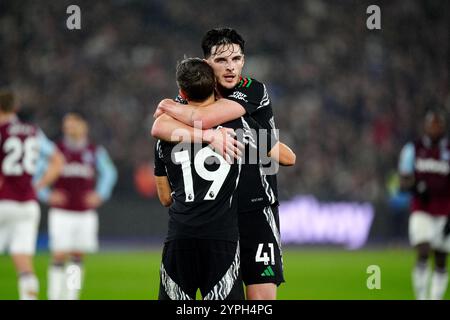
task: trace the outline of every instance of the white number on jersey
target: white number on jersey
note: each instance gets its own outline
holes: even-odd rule
[[[38,157],[39,155],[38,142],[36,137],[29,137],[22,142],[18,137],[12,136],[3,143],[3,150],[6,155],[2,164],[2,171],[5,176],[18,176],[23,174],[24,172],[31,175],[35,173]]]
[[[274,251],[274,247],[273,243],[268,243],[268,247],[270,248],[270,259],[267,252],[263,252],[263,248],[264,244],[263,243],[259,243],[258,245],[257,252],[255,257],[255,261],[258,262],[262,262],[266,265],[268,265],[270,260],[272,265],[275,265]]]
[[[213,181],[203,200],[215,200],[229,172],[231,167],[229,163],[227,163],[223,157],[216,153],[210,147],[204,147],[196,155],[194,159],[194,168],[198,175],[203,179],[207,181]],[[183,173],[184,186],[186,197],[186,202],[192,202],[195,198],[191,168],[191,164],[188,151],[187,150],[174,153],[175,161],[181,164]],[[210,157],[215,157],[219,160],[220,164],[218,169],[214,171],[207,170],[205,166],[206,159]]]
[[[191,169],[191,164],[189,156],[189,152],[186,150],[183,151],[174,153],[176,163],[180,163],[182,167],[184,186],[185,193],[186,197],[185,201],[188,202],[193,202],[195,197],[194,195],[193,182],[192,174]]]

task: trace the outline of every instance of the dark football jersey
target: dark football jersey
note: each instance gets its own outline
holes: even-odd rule
[[[73,148],[63,141],[60,141],[57,145],[59,149],[64,156],[65,162],[62,173],[54,185],[52,189],[63,193],[66,197],[67,201],[63,206],[54,206],[61,209],[76,211],[84,211],[90,209],[87,205],[85,200],[88,193],[95,190],[96,178],[96,159],[95,155],[97,150],[97,146],[93,144],[87,144],[78,148]]]
[[[271,129],[274,128],[273,115],[270,99],[266,88],[264,84],[252,78],[242,78],[236,87],[226,92],[223,96],[242,105],[249,116],[260,126],[256,126],[246,118],[247,122],[251,129],[265,129],[268,134],[258,135],[256,141],[258,148],[258,154],[270,151],[271,147],[276,144],[278,138]],[[266,175],[263,167],[258,158],[258,162],[253,161],[249,163],[248,160],[242,165],[241,182],[238,188],[239,196],[239,211],[243,212],[265,207],[269,205],[277,203],[277,186],[276,175]],[[267,139],[266,143],[262,144],[258,139]],[[260,150],[262,145],[267,146],[266,150]],[[249,154],[248,149],[245,154]]]
[[[21,202],[36,199],[36,195],[32,183],[32,179],[35,172],[40,150],[39,143],[39,129],[34,125],[23,123],[15,118],[11,121],[3,124],[0,127],[0,200],[11,200]]]
[[[438,145],[432,146],[428,139],[424,138],[419,140],[414,143],[415,154],[414,169],[415,181],[425,181],[430,197],[425,203],[420,197],[413,197],[411,206],[413,211],[424,211],[434,215],[450,215],[450,147],[447,139],[442,139]]]
[[[193,238],[238,241],[237,200],[237,195],[236,191],[240,176],[241,167],[239,163],[228,164],[222,157],[205,144],[173,143],[158,140],[155,145],[155,176],[167,176],[171,186],[173,202],[169,209],[169,219],[167,240]],[[223,124],[223,126],[235,129],[243,128],[242,118],[240,118]]]
[[[262,148],[261,152],[269,151],[279,140],[277,129],[275,123],[272,107],[270,101],[267,106],[257,109],[253,114],[252,112],[251,118],[255,120],[258,125],[268,133],[264,135],[258,135],[258,139],[267,139],[266,143],[259,143],[260,148]],[[263,168],[263,173],[266,177],[270,187],[275,196],[270,198],[271,204],[278,205],[278,198],[277,175],[273,169],[278,167],[280,165],[270,158],[265,157],[262,164]]]

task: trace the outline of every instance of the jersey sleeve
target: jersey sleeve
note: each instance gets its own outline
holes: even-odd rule
[[[114,164],[110,158],[105,148],[101,147],[98,147],[95,154],[96,158],[96,168],[98,175],[96,186],[96,191],[102,199],[104,201],[110,198],[113,188],[117,181],[117,170]]]
[[[37,162],[36,166],[36,170],[33,176],[33,184],[36,184],[44,175],[48,167],[48,158],[40,157]],[[40,189],[38,193],[37,194],[38,199],[43,202],[48,202],[48,201],[51,191],[50,187],[45,187],[47,188]]]
[[[33,184],[37,183],[44,175],[48,167],[48,158],[42,157],[40,157],[37,162],[36,169],[35,173],[33,177]],[[37,194],[38,199],[42,202],[48,202],[49,197],[51,193],[51,189],[50,187],[46,187],[39,190]]]
[[[241,104],[248,114],[251,115],[256,111],[261,108],[266,107],[270,104],[270,99],[265,85],[264,84],[250,78],[243,78],[240,83],[236,86],[226,98]]]
[[[398,170],[401,175],[412,175],[414,172],[414,167],[415,149],[413,143],[408,143],[403,147],[401,152],[398,166]]]
[[[257,121],[264,129],[265,135],[267,138],[267,142],[268,150],[271,150],[279,141],[279,130],[276,128],[274,118],[272,111],[268,108],[261,112],[265,115],[261,116],[255,117],[255,121]]]
[[[271,127],[270,131],[268,134],[268,146],[270,147],[270,151],[279,141],[279,132],[277,128],[275,128],[275,124],[273,122],[273,127]],[[271,120],[272,122],[273,120],[273,116]]]
[[[47,158],[52,155],[55,151],[56,147],[54,143],[48,139],[41,129],[40,131],[39,129],[37,136],[39,145],[40,154],[40,158]]]
[[[40,190],[39,191],[37,194],[39,201],[46,203],[48,203],[52,190],[48,187]]]
[[[39,129],[37,135],[39,147],[39,157],[36,166],[36,170],[33,176],[33,183],[35,183],[41,179],[44,175],[48,167],[49,158],[55,151],[57,147],[54,143],[47,138],[43,131]],[[43,202],[48,202],[51,191],[52,190],[48,187],[40,190],[37,194],[39,200]]]
[[[155,144],[155,150],[154,155],[155,153],[154,170],[154,175],[157,176],[167,176],[166,168],[162,158],[163,158],[162,146],[161,145],[161,140],[158,140]]]
[[[279,141],[278,136],[276,130],[268,129],[266,125],[262,124],[258,121],[252,117],[247,115],[243,117],[244,127],[244,131],[248,125],[248,130],[254,130],[256,135],[255,140],[259,141],[258,142],[258,148],[264,148],[268,153],[275,145]]]

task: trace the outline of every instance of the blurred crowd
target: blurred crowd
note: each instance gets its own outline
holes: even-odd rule
[[[93,139],[107,148],[119,169],[119,191],[133,191],[133,171],[143,163],[150,163],[153,158],[153,141],[149,134],[153,112],[159,100],[177,94],[174,78],[176,62],[187,56],[201,56],[200,40],[206,30],[219,26],[230,26],[237,29],[246,39],[246,59],[245,74],[266,83],[272,100],[276,124],[280,129],[281,139],[295,150],[298,164],[295,168],[281,169],[279,182],[281,199],[286,199],[298,194],[313,194],[324,200],[381,201],[386,195],[386,179],[396,168],[399,151],[404,143],[419,134],[423,113],[428,107],[441,106],[450,110],[449,77],[449,1],[378,1],[381,7],[381,30],[367,30],[366,25],[368,1],[345,1],[318,0],[277,2],[272,0],[192,1],[125,1],[76,1],[81,10],[81,30],[68,30],[66,25],[68,1],[7,1],[0,1],[0,86],[12,86],[20,97],[22,109],[30,114],[51,139],[60,136],[60,120],[68,110],[81,110],[88,115]]]

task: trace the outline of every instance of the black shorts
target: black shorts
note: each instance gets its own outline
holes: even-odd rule
[[[239,223],[242,279],[246,285],[268,283],[273,283],[279,286],[284,280],[282,254],[280,236],[280,228],[278,210],[278,206],[269,206],[261,209],[245,212],[239,212]]]
[[[204,300],[243,300],[245,299],[240,268],[240,255],[238,243],[226,241],[203,239],[181,239],[169,241],[165,244],[163,249],[162,260],[160,271],[160,281],[159,300],[195,300],[198,288]]]

